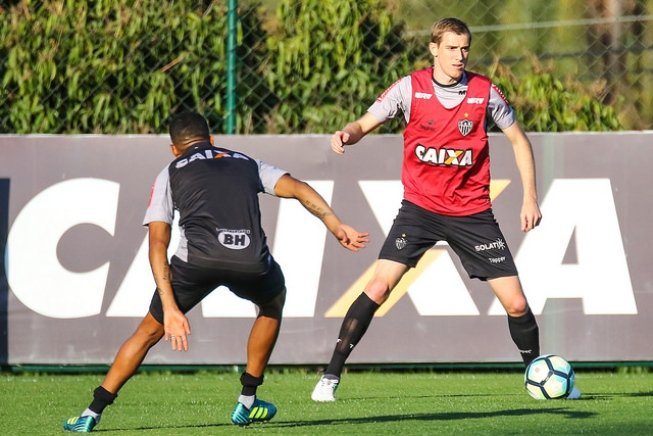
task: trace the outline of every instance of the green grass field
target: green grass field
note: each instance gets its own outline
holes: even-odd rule
[[[336,403],[318,404],[310,401],[310,393],[319,376],[315,372],[276,370],[267,375],[265,384],[259,390],[259,397],[275,403],[280,410],[272,422],[241,429],[230,424],[229,416],[239,392],[239,373],[203,371],[190,374],[148,372],[137,375],[123,389],[115,404],[107,409],[96,431],[105,434],[200,435],[257,433],[318,435],[345,434],[402,434],[406,435],[457,434],[544,434],[653,435],[653,375],[650,371],[608,372],[577,372],[577,384],[584,393],[581,400],[538,401],[531,399],[522,387],[522,375],[518,372],[351,372],[344,375]],[[102,379],[102,375],[49,375],[0,373],[0,435],[40,435],[61,434],[64,419],[77,414],[89,404],[92,391]]]

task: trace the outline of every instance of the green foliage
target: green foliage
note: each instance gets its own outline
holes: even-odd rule
[[[0,9],[0,133],[163,133],[170,113],[183,109],[195,109],[206,114],[213,129],[222,129],[226,95],[226,2],[178,0],[52,0],[40,1],[22,0]],[[401,76],[431,63],[427,50],[428,36],[410,37],[385,0],[337,1],[305,0],[280,0],[275,15],[270,18],[257,3],[240,2],[237,42],[237,133],[329,133],[361,115],[380,93]],[[489,72],[519,110],[527,130],[543,131],[619,129],[619,124],[612,108],[601,104],[600,94],[573,81],[563,82],[549,71],[534,69],[532,73],[515,75],[495,65]],[[383,126],[380,132],[399,132],[402,128],[401,120]]]
[[[225,7],[215,4],[199,9],[188,8],[189,2],[144,0],[137,2],[125,0],[102,0],[30,2],[25,0],[1,15],[2,52],[7,53],[2,75],[2,84],[6,103],[0,107],[0,130],[4,132],[27,133],[146,133],[165,131],[165,123],[170,113],[180,107],[196,108],[209,114],[220,114],[223,110],[226,18]],[[213,124],[218,124],[219,117],[212,115]]]
[[[373,101],[386,87],[412,68],[411,56],[402,37],[402,26],[395,23],[384,3],[378,0],[363,0],[355,2],[327,2],[320,0],[308,0],[300,2],[292,0],[281,0],[276,13],[278,23],[276,31],[272,33],[267,45],[274,63],[263,71],[269,87],[273,89],[279,101],[270,115],[268,131],[281,133],[300,132],[329,132],[344,125],[354,117],[362,115]]]
[[[550,69],[545,68],[534,60],[532,64],[532,71],[519,75],[514,74],[509,68],[496,64],[487,72],[493,79],[494,83],[501,88],[517,111],[525,130],[542,132],[583,131],[608,131],[619,130],[621,126],[613,107],[601,103],[602,86],[598,83],[594,88],[584,86],[579,83],[568,79],[565,83],[553,75]]]

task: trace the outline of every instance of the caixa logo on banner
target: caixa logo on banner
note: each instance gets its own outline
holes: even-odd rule
[[[74,226],[85,223],[96,225],[113,237],[118,213],[119,185],[115,181],[93,178],[77,178],[55,184],[37,194],[24,206],[10,226],[7,245],[7,275],[11,291],[29,309],[43,316],[68,319],[100,315],[106,288],[117,289],[104,315],[108,317],[142,317],[147,310],[154,286],[149,267],[147,241],[145,236],[125,276],[117,283],[108,283],[109,262],[89,271],[76,272],[66,269],[58,258],[57,247],[62,236]],[[555,179],[545,194],[541,205],[544,221],[536,230],[526,234],[519,245],[511,247],[532,309],[538,315],[549,298],[572,298],[581,300],[584,314],[637,314],[637,309],[610,181],[604,178],[591,179]],[[327,231],[319,221],[305,212],[296,201],[280,200],[276,227],[273,231],[273,255],[284,268],[288,293],[284,316],[289,317],[343,317],[352,294],[359,294],[364,285],[363,270],[354,273],[360,275],[326,313],[316,313],[316,304],[323,265]],[[401,298],[410,298],[420,316],[465,316],[481,314],[446,248],[438,245],[427,253],[417,267],[405,277],[395,291]],[[358,181],[377,223],[360,224],[360,228],[371,228],[377,225],[387,234],[398,209],[403,190],[399,180]],[[202,302],[201,310],[204,317],[254,317],[256,313],[251,303],[236,298],[229,292],[214,292]],[[241,245],[247,242],[246,233],[230,230],[219,234],[223,243]],[[309,181],[330,204],[334,185],[332,180]],[[492,182],[493,197],[499,196],[510,180],[496,180]],[[487,311],[487,315],[506,315],[496,299]],[[572,263],[564,262],[565,254],[573,241],[577,260]],[[174,252],[179,235],[174,224],[170,255]],[[383,305],[376,316],[382,316],[392,308],[393,303]]]

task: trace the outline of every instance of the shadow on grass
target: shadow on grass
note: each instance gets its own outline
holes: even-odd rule
[[[621,393],[615,394],[612,394],[616,396],[633,397],[653,397],[653,391],[649,391],[650,392],[625,393]]]
[[[263,424],[254,424],[254,428],[284,428],[321,426],[330,425],[346,425],[420,421],[449,421],[471,419],[493,418],[502,416],[507,417],[534,416],[552,414],[569,419],[586,419],[594,417],[599,413],[593,412],[572,410],[566,407],[537,409],[526,408],[487,412],[467,412],[398,414],[392,415],[377,415],[362,417],[285,421],[276,420]],[[209,429],[236,428],[231,423],[212,423],[208,424],[164,425],[156,426],[104,429],[98,429],[93,432],[114,432],[152,430],[158,430]],[[580,399],[568,401],[556,399],[555,403],[566,406],[579,401],[605,400],[615,397],[653,397],[653,391],[645,392],[593,393],[584,393]],[[446,397],[491,396],[490,394],[453,394]],[[365,400],[376,399],[381,397],[361,397],[350,400]],[[415,396],[412,398],[430,398],[430,396]]]
[[[374,424],[393,422],[426,421],[447,421],[471,419],[493,418],[501,416],[514,417],[533,415],[555,414],[568,419],[585,419],[594,417],[598,414],[594,412],[575,411],[562,408],[537,410],[531,409],[518,409],[489,412],[468,412],[434,413],[403,414],[345,418],[287,421],[273,421],[263,424],[253,424],[254,428],[282,428],[305,427],[331,425]],[[213,424],[181,425],[154,426],[130,428],[98,429],[93,432],[148,430],[177,429],[198,429],[205,428],[209,429],[230,428],[235,428],[233,424],[221,423]]]
[[[530,409],[517,409],[489,412],[462,412],[440,413],[428,413],[370,416],[366,417],[352,418],[325,419],[287,422],[281,421],[271,422],[265,426],[278,428],[285,427],[302,427],[326,425],[351,424],[365,424],[410,421],[445,421],[486,418],[493,418],[501,416],[515,417],[532,415],[555,414],[565,418],[582,419],[592,418],[598,414],[594,412],[575,411],[562,408],[555,409],[536,410]]]
[[[179,434],[183,434],[183,429],[208,429],[237,428],[234,425],[226,423],[216,423],[214,424],[206,424],[184,425],[171,425],[149,426],[122,428],[93,429],[93,433],[110,432],[128,432],[152,430],[179,430]]]
[[[608,399],[614,397],[636,397],[634,398],[643,397],[653,397],[653,391],[649,391],[647,392],[618,392],[601,394],[599,393],[587,395],[587,399]],[[581,400],[586,398],[584,392]]]
[[[610,399],[614,397],[653,397],[653,391],[649,391],[645,392],[623,392],[601,393],[582,392],[582,397],[574,400],[553,400],[557,403],[573,401],[572,402]],[[408,398],[417,399],[432,399],[434,395],[403,395],[402,397],[370,396],[351,397],[341,401],[379,400],[396,399],[404,399]],[[482,394],[474,393],[472,394],[449,394],[437,395],[438,398],[462,398],[471,397],[475,398],[484,397],[496,397],[496,394],[486,393],[488,394]],[[504,394],[501,396],[524,396],[523,392],[518,394]]]

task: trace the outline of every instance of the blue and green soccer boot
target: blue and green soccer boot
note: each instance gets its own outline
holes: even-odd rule
[[[65,422],[63,427],[65,431],[76,432],[91,432],[98,422],[96,419],[91,416],[80,416],[78,417],[73,417],[69,419]]]
[[[256,399],[252,405],[251,409],[247,409],[242,403],[238,402],[235,407],[231,415],[231,420],[233,424],[241,426],[246,426],[252,423],[265,422],[270,420],[275,416],[277,409],[275,405],[258,399]]]

